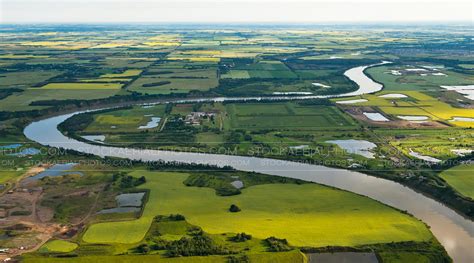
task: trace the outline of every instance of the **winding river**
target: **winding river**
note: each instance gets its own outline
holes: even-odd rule
[[[56,128],[59,124],[74,115],[85,111],[72,113],[53,117],[34,122],[27,126],[24,131],[26,137],[45,146],[58,147],[96,155],[126,158],[134,160],[153,161],[159,160],[206,164],[221,166],[229,165],[236,169],[244,171],[252,171],[272,175],[299,179],[331,186],[370,197],[383,203],[409,212],[429,225],[433,233],[446,249],[455,262],[474,262],[474,223],[442,204],[398,183],[352,171],[302,163],[264,158],[212,154],[190,153],[114,147],[88,144],[65,136]],[[363,72],[368,66],[364,66],[348,70],[354,75],[347,76],[359,85],[359,89],[354,92],[340,95],[336,97],[359,95],[379,91],[383,87],[369,78]],[[214,98],[183,100],[178,102],[258,100],[267,99],[263,97],[226,98]],[[272,100],[321,98],[325,96],[309,96],[289,97],[284,96],[280,97],[271,97]],[[389,62],[383,62],[372,66],[376,66]]]

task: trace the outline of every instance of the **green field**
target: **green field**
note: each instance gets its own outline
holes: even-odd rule
[[[63,89],[70,90],[68,89],[77,90],[99,90],[110,89],[114,90],[116,89],[120,89],[122,85],[121,84],[113,83],[50,83],[40,88],[43,89]]]
[[[102,223],[94,224],[88,228],[83,237],[84,242],[99,243],[136,243],[144,238],[154,216],[178,213],[185,215],[189,223],[202,227],[204,231],[212,234],[245,232],[262,239],[271,236],[286,238],[291,245],[320,247],[329,245],[350,246],[366,244],[413,240],[418,241],[429,240],[431,235],[426,227],[419,221],[367,198],[317,185],[311,184],[300,185],[276,184],[254,186],[244,190],[241,195],[226,197],[216,196],[213,189],[186,187],[182,183],[188,175],[181,173],[132,172],[137,176],[146,175],[147,183],[141,187],[151,189],[150,197],[141,218],[133,221]],[[243,210],[238,213],[228,213],[229,204],[236,204]],[[307,200],[318,200],[312,203]]]
[[[462,165],[456,166],[440,173],[440,177],[447,181],[450,185],[460,193],[465,196],[470,197],[468,198],[474,199],[474,165],[470,164],[464,164]]]
[[[22,262],[43,263],[67,262],[76,263],[81,263],[100,262],[105,263],[114,262],[125,263],[136,262],[151,263],[155,262],[172,263],[224,263],[228,262],[228,256],[211,256],[201,257],[197,256],[191,257],[186,257],[164,258],[159,255],[122,255],[120,256],[96,256],[69,258],[48,258],[28,257],[24,258]],[[306,262],[305,258],[302,253],[295,251],[291,251],[289,252],[253,254],[249,255],[250,262],[271,263],[284,263],[289,262],[298,263],[298,262],[302,263]]]
[[[36,88],[32,89],[28,89],[23,92],[14,94],[0,101],[0,111],[23,111],[46,108],[43,106],[30,106],[30,103],[37,101],[48,100],[63,100],[72,99],[74,100],[80,98],[83,100],[106,98],[117,94],[118,90],[114,89],[96,89],[92,90],[82,89],[51,89]]]
[[[273,129],[296,130],[338,129],[343,127],[345,129],[356,127],[355,122],[346,116],[335,107],[321,106],[303,106],[293,103],[278,103],[266,104],[248,103],[246,104],[231,104],[227,105],[227,111],[230,115],[230,127],[237,129]]]
[[[40,252],[41,251],[45,253],[50,252],[60,252],[64,253],[66,252],[70,252],[74,250],[78,247],[78,245],[74,243],[62,240],[53,240],[48,242],[40,248]]]
[[[151,120],[151,117],[163,117],[165,105],[157,105],[152,107],[148,107],[136,106],[131,109],[120,110],[109,112],[94,116],[94,120],[84,131],[92,134],[97,133],[101,134],[107,131],[111,133],[134,132],[139,132],[138,127],[147,124],[147,122]],[[116,128],[111,128],[112,125]]]
[[[389,74],[390,70],[402,70],[407,67],[401,66],[392,66],[388,66],[372,67],[367,70],[367,73],[375,80],[384,84],[384,90],[389,91],[404,91],[408,90],[419,91],[441,90],[440,85],[468,85],[473,83],[474,78],[471,76],[444,69],[437,71],[447,75],[445,76],[436,76],[430,75],[424,76],[420,76],[420,74],[414,74],[412,73],[400,76]]]

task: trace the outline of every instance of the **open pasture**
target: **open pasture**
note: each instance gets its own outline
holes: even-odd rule
[[[192,187],[187,187],[182,183],[189,175],[181,173],[140,172],[131,173],[136,176],[146,176],[148,182],[141,187],[152,190],[141,219],[130,221],[101,223],[90,225],[83,237],[84,241],[92,243],[133,243],[141,241],[147,232],[153,217],[159,214],[165,215],[178,213],[184,215],[189,223],[202,227],[204,231],[212,234],[244,232],[261,239],[273,236],[287,239],[291,245],[320,247],[330,245],[352,246],[356,245],[397,241],[418,241],[429,240],[431,235],[424,224],[411,217],[364,197],[314,184],[293,185],[289,184],[274,184],[254,186],[244,190],[240,195],[225,197],[218,197],[213,189]],[[229,204],[236,204],[243,210],[238,213],[228,213]],[[336,216],[339,220],[333,220]]]
[[[230,116],[230,128],[237,129],[273,129],[296,130],[303,130],[334,129],[356,127],[355,122],[345,115],[335,107],[321,106],[302,106],[295,103],[272,103],[270,108],[268,104],[258,104],[248,103],[246,104],[228,104],[226,108]]]
[[[40,83],[48,80],[49,79],[59,75],[62,72],[56,71],[38,71],[34,72],[26,71],[24,72],[20,72],[0,73],[0,88],[26,87],[31,87],[32,85]]]
[[[39,89],[52,90],[56,90],[60,89],[69,90],[105,90],[109,89],[114,90],[120,89],[123,85],[116,83],[49,83],[44,86],[43,86]]]
[[[163,117],[165,105],[157,105],[152,107],[148,107],[136,106],[131,109],[125,109],[94,115],[94,120],[86,128],[84,132],[91,134],[101,134],[105,132],[112,133],[135,132],[139,132],[138,127],[147,124],[151,119],[151,117]]]
[[[30,106],[30,103],[37,101],[50,100],[56,100],[79,99],[85,100],[105,98],[115,95],[119,91],[116,89],[54,89],[32,88],[20,93],[15,93],[0,101],[0,111],[24,111],[45,108],[45,106]]]
[[[447,183],[463,195],[472,199],[474,199],[474,164],[461,164],[463,165],[456,166],[440,173],[440,177],[447,181]]]

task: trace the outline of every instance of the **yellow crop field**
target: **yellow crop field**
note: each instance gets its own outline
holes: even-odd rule
[[[100,78],[123,78],[136,76],[140,74],[141,74],[142,70],[132,69],[128,70],[127,70],[121,73],[113,73],[101,75]]]

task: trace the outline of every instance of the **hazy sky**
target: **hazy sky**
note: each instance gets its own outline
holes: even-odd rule
[[[383,22],[410,21],[414,22],[427,21],[434,22],[457,21],[467,21],[474,22],[474,2],[470,0],[359,0],[226,0],[123,0],[117,1],[109,0],[0,0],[0,23],[30,22],[146,22],[284,22]]]

